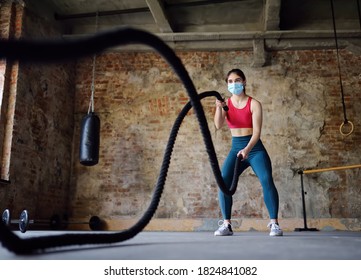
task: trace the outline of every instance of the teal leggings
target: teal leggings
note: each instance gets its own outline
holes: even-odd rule
[[[261,140],[259,140],[248,155],[248,158],[242,161],[240,168],[240,174],[251,165],[254,172],[259,179],[263,190],[264,201],[269,213],[270,219],[277,219],[278,217],[279,198],[278,193],[273,181],[271,161],[267,152]],[[241,137],[232,137],[232,147],[222,167],[222,177],[227,187],[230,188],[232,183],[235,165],[237,157],[237,153],[241,150],[246,147],[251,137],[252,136],[243,136]],[[233,201],[232,196],[225,195],[221,190],[218,191],[220,208],[222,213],[223,219],[231,219],[231,214]]]

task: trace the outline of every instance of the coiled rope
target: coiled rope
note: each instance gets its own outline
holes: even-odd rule
[[[235,172],[232,187],[228,189],[223,180],[204,111],[200,101],[204,97],[214,96],[222,101],[221,95],[216,91],[205,92],[198,95],[194,85],[184,66],[173,50],[160,39],[148,32],[132,28],[125,28],[95,35],[91,37],[70,41],[36,41],[18,40],[12,41],[0,40],[0,59],[17,60],[24,62],[48,63],[73,59],[97,53],[116,45],[135,44],[144,44],[153,48],[168,62],[183,84],[188,94],[190,99],[174,122],[165,151],[160,171],[152,196],[151,202],[144,214],[133,226],[126,230],[113,233],[93,233],[67,234],[27,238],[21,238],[0,222],[0,240],[7,249],[17,254],[29,254],[40,253],[46,249],[67,246],[95,244],[108,244],[121,242],[132,238],[144,229],[153,216],[158,206],[164,187],[174,145],[179,128],[188,111],[193,108],[198,121],[214,175],[219,188],[227,195],[232,195],[236,192],[239,174]],[[237,158],[236,171],[241,160],[241,158]]]

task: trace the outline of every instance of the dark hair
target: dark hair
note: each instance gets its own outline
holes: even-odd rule
[[[238,69],[233,69],[231,70],[227,73],[225,81],[226,81],[227,84],[228,82],[228,77],[231,76],[229,75],[233,73],[241,77],[244,82],[246,79],[245,75],[242,70]]]

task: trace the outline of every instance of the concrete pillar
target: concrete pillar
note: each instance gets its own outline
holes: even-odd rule
[[[253,67],[263,67],[266,63],[267,54],[265,48],[265,44],[264,39],[256,39],[254,40],[253,41],[253,61],[251,65]]]

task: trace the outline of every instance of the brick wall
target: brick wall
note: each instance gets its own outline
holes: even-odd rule
[[[224,75],[231,68],[238,67],[244,70],[247,78],[247,93],[263,103],[264,117],[262,139],[273,161],[274,177],[280,196],[280,217],[287,218],[302,217],[299,169],[322,168],[360,163],[360,83],[360,57],[344,50],[340,52],[341,57],[342,75],[348,119],[354,123],[355,131],[348,137],[340,135],[339,127],[343,120],[343,116],[335,50],[306,50],[302,51],[281,51],[272,53],[270,65],[262,68],[250,68],[253,57],[249,51],[219,52],[178,52],[179,56],[186,67],[198,91],[217,90],[227,96]],[[136,218],[144,212],[150,201],[153,187],[156,181],[169,133],[174,120],[188,99],[184,88],[172,71],[156,53],[148,52],[105,53],[97,58],[96,77],[95,109],[101,118],[101,136],[100,161],[98,165],[90,168],[75,163],[71,190],[72,214],[79,217],[97,214],[110,219]],[[180,129],[161,202],[156,214],[157,218],[195,219],[220,217],[217,199],[217,189],[195,115],[190,112]],[[337,172],[317,173],[304,178],[305,182],[308,216],[314,218],[356,218],[360,216],[360,173],[359,169]],[[260,184],[252,171],[248,170],[241,178],[238,190],[234,197],[234,218],[267,218],[268,214],[264,205]],[[87,108],[90,92],[92,65],[90,57],[77,63],[76,84],[76,127]],[[202,101],[221,165],[230,145],[230,134],[227,128],[216,131],[213,125],[214,97]]]
[[[9,100],[9,106],[3,106],[2,111],[7,117],[1,120],[8,123],[8,119],[13,118],[13,124],[5,129],[11,134],[10,157],[10,184],[0,186],[1,210],[9,208],[15,219],[23,209],[28,209],[31,218],[40,219],[49,219],[52,214],[66,212],[68,205],[69,184],[71,171],[73,127],[74,119],[74,70],[73,63],[69,63],[47,64],[39,64],[39,65],[20,63],[19,68],[11,73],[11,83],[15,84],[10,89],[4,88],[4,98]],[[13,8],[24,13],[16,17],[16,27],[18,37],[31,38],[57,37],[61,33],[55,28],[51,28],[52,24],[36,16],[19,4],[13,4]],[[6,10],[2,9],[1,17],[12,12],[10,8]],[[3,24],[2,29],[9,28],[9,24]],[[2,7],[11,7],[11,1]]]

